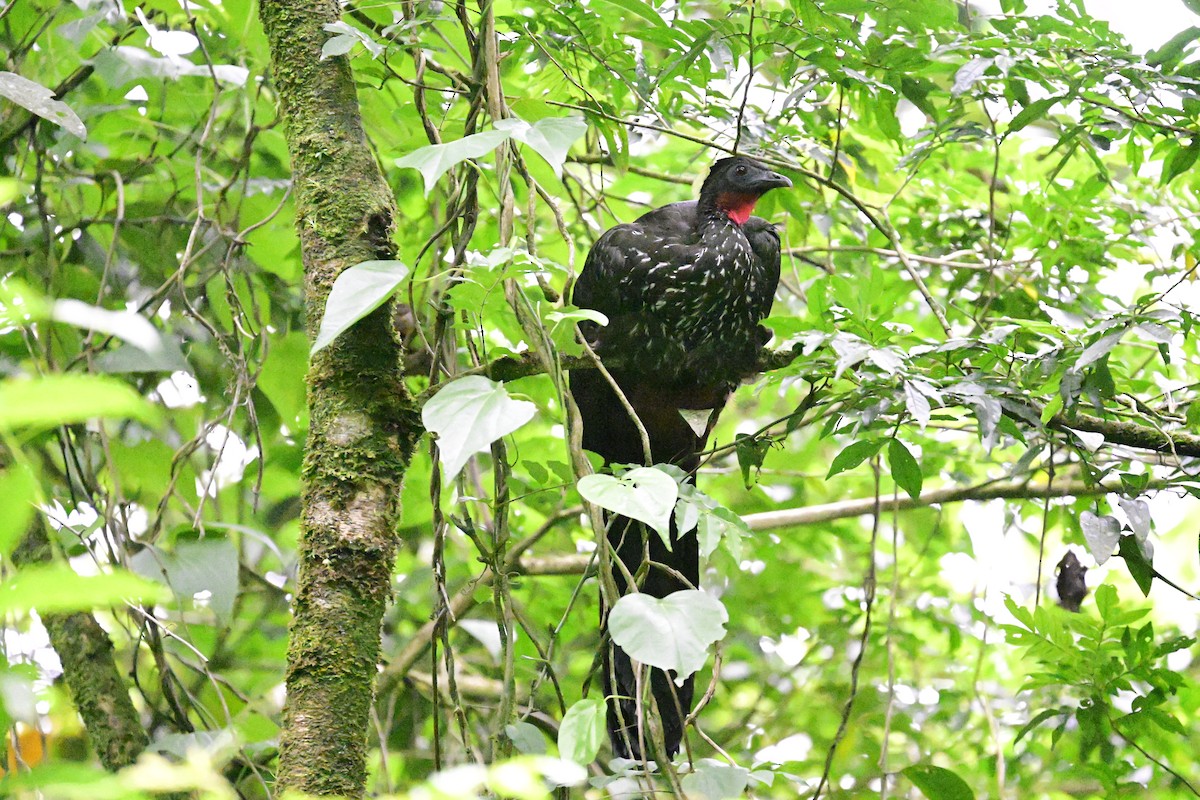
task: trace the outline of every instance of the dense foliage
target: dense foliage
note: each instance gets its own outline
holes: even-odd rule
[[[1196,158],[1200,151],[1199,27],[1140,55],[1075,0],[1037,17],[1013,0],[993,15],[945,0],[766,0],[750,3],[608,1],[350,4],[325,49],[352,60],[365,124],[398,203],[398,260],[353,271],[329,305],[328,338],[396,292],[395,331],[406,342],[408,379],[437,435],[406,475],[398,558],[371,739],[371,793],[405,793],[439,769],[551,752],[589,762],[597,754],[598,676],[581,702],[598,645],[595,536],[583,501],[626,510],[635,502],[670,515],[678,488],[667,478],[582,483],[561,373],[584,357],[573,327],[588,314],[561,299],[590,244],[603,229],[663,203],[688,198],[716,154],[748,151],[789,175],[797,188],[770,193],[756,211],[781,225],[786,255],[764,370],[725,410],[711,458],[676,512],[701,524],[709,559],[703,587],[729,614],[723,633],[708,615],[650,609],[703,639],[723,636],[697,680],[712,689],[675,782],[698,796],[1064,797],[1200,795],[1200,669],[1195,658],[1200,433]],[[221,796],[268,796],[278,737],[289,608],[295,566],[308,356],[289,168],[263,36],[251,2],[22,1],[0,7],[7,73],[0,73],[0,315],[0,544],[6,636],[0,695],[14,788],[41,786],[54,797],[101,779],[64,767],[93,759],[37,615],[97,610],[157,759],[106,779],[113,796],[184,784]],[[530,760],[457,774],[442,790],[535,794],[552,762]],[[1092,570],[1079,614],[1054,605],[1054,566],[1070,546]],[[51,534],[52,563],[34,564],[17,545],[42,529]],[[592,786],[635,779],[629,763],[593,773]]]

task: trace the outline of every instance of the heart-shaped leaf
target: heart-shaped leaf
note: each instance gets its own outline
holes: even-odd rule
[[[728,614],[722,603],[713,595],[697,590],[683,590],[660,599],[641,593],[626,595],[618,600],[609,615],[608,625],[613,641],[634,660],[662,669],[676,671],[678,682],[700,669],[706,660],[709,646],[724,637]]]
[[[727,764],[711,759],[702,759],[696,763],[694,771],[683,777],[682,785],[689,798],[702,798],[706,800],[730,800],[741,797],[750,779],[750,771],[746,768]]]
[[[509,131],[493,130],[474,134],[452,142],[423,147],[394,161],[397,167],[418,169],[423,176],[426,197],[440,177],[446,172],[462,161],[486,155],[508,139],[510,135]]]
[[[544,118],[532,124],[518,118],[499,119],[495,125],[496,129],[509,133],[513,138],[535,150],[552,168],[557,176],[561,178],[562,168],[569,150],[573,143],[583,136],[587,130],[587,123],[580,117],[576,116]]]
[[[311,351],[312,356],[333,342],[336,337],[385,302],[408,276],[409,268],[401,262],[392,260],[375,260],[360,263],[343,271],[335,281],[327,300],[318,335]]]
[[[447,481],[454,478],[473,454],[487,449],[496,440],[517,430],[529,421],[536,412],[536,406],[531,402],[512,399],[502,385],[481,376],[467,376],[448,383],[426,403],[422,411],[422,420],[426,429],[435,434]]]
[[[658,532],[669,546],[671,516],[678,498],[678,485],[673,478],[661,470],[653,467],[640,467],[628,471],[619,477],[603,474],[596,474],[583,477],[578,481],[578,490],[585,499],[609,511],[643,522]]]
[[[1110,558],[1117,546],[1120,536],[1120,523],[1114,518],[1110,516],[1098,516],[1089,511],[1085,511],[1081,514],[1080,522],[1089,551],[1099,566]]]
[[[1146,540],[1150,531],[1151,519],[1149,506],[1147,502],[1140,498],[1126,499],[1122,498],[1117,501],[1125,512],[1135,536],[1140,543]]]

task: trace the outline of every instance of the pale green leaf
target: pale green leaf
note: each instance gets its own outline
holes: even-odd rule
[[[1089,551],[1099,567],[1105,563],[1112,555],[1116,549],[1121,535],[1121,526],[1118,520],[1108,515],[1099,516],[1086,510],[1081,513],[1079,522]]]
[[[234,542],[226,538],[211,535],[202,540],[179,540],[170,551],[151,546],[143,548],[130,559],[130,568],[140,575],[167,585],[187,609],[195,605],[208,606],[220,619],[228,619],[232,613],[238,589],[238,549]]]
[[[448,383],[426,403],[422,411],[422,418],[425,428],[436,435],[438,447],[447,480],[452,480],[473,454],[488,449],[493,442],[517,430],[532,419],[537,407],[531,402],[512,399],[502,384],[480,376],[467,376]]]
[[[509,131],[493,130],[474,134],[452,142],[423,147],[394,161],[397,167],[418,169],[423,176],[426,196],[442,175],[462,161],[482,157],[509,139]]]
[[[653,467],[640,467],[628,471],[620,477],[603,474],[588,475],[578,481],[579,492],[587,500],[607,510],[645,523],[656,531],[669,543],[671,517],[678,497],[678,485],[673,478],[661,470]]]
[[[149,320],[133,311],[114,311],[98,307],[74,299],[62,299],[54,302],[50,312],[53,320],[118,338],[152,356],[157,355],[164,350],[162,335]]]
[[[360,263],[345,270],[339,275],[330,291],[317,337],[311,351],[313,355],[326,347],[351,326],[384,303],[409,276],[409,267],[398,260],[374,260]]]
[[[517,722],[505,725],[505,734],[518,752],[527,755],[544,755],[546,751],[546,739],[540,729],[528,722]],[[560,739],[562,730],[560,726]]]
[[[53,98],[54,92],[38,83],[11,72],[0,71],[0,96],[61,127],[81,139],[87,139],[86,127],[73,110],[66,104]]]
[[[606,736],[606,707],[602,700],[595,698],[584,698],[573,704],[567,711],[563,718],[559,729],[558,744],[560,756],[575,763],[585,765],[590,763],[595,759]]]
[[[612,640],[634,660],[665,670],[675,670],[681,680],[701,668],[707,657],[709,646],[724,637],[728,614],[722,603],[715,596],[699,590],[682,590],[661,599],[642,593],[626,595],[619,599],[610,612],[608,623]]]
[[[552,168],[557,176],[561,177],[564,164],[570,147],[587,132],[587,123],[580,117],[576,116],[544,118],[532,124],[518,118],[503,119],[496,122],[496,129],[508,132],[513,138],[535,150]]]
[[[0,556],[7,557],[26,534],[28,525],[35,512],[38,486],[36,477],[32,471],[20,464],[12,464],[0,472],[0,496],[3,500],[4,511],[0,515]]]
[[[743,767],[728,764],[712,759],[702,759],[695,764],[695,770],[682,778],[682,785],[689,798],[696,800],[730,800],[741,797],[750,780],[750,771]]]

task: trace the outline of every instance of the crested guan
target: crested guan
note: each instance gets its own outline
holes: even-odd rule
[[[602,456],[606,465],[671,463],[693,476],[716,417],[738,382],[753,373],[757,355],[771,333],[759,323],[769,312],[780,273],[780,237],[772,224],[751,215],[755,202],[769,189],[792,186],[787,178],[746,157],[734,156],[714,162],[697,200],[666,205],[605,232],[594,244],[573,290],[573,304],[605,313],[609,324],[583,323],[580,330],[601,358],[614,364],[609,370],[647,434],[651,451],[648,459],[637,426],[609,382],[599,370],[575,370],[569,383],[583,423],[583,446]],[[672,523],[670,549],[659,535],[627,517],[608,518],[608,541],[631,576],[637,574],[647,551],[651,562],[638,589],[656,598],[699,585],[699,552],[695,530],[680,536]],[[638,759],[642,754],[633,665],[620,648],[604,646],[603,669],[610,736],[616,755]],[[667,758],[678,752],[693,696],[693,676],[677,687],[663,670],[651,670],[651,691],[662,718]],[[623,594],[629,589],[622,571],[614,569],[617,587]],[[602,627],[608,610],[601,607]]]

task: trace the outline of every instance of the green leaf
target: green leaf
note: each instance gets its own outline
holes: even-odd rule
[[[1101,618],[1111,625],[1111,618],[1118,609],[1117,606],[1118,601],[1116,589],[1110,584],[1105,584],[1098,586],[1094,595],[1097,608]]]
[[[730,553],[736,560],[740,560],[742,537],[751,535],[752,531],[742,518],[728,509],[720,506],[710,507],[705,504],[698,505],[700,513],[697,525],[697,534],[702,556],[706,558],[711,555],[723,539]]]
[[[1023,108],[1009,123],[1006,135],[1010,135],[1022,129],[1035,120],[1043,118],[1048,111],[1064,98],[1056,96],[1034,101]]]
[[[1055,394],[1046,404],[1041,412],[1040,419],[1043,424],[1047,423],[1057,414],[1062,411],[1064,404],[1063,397],[1059,394]]]
[[[639,0],[601,0],[619,9],[630,13],[648,22],[655,27],[665,29],[669,27],[660,14],[650,5]]]
[[[898,439],[893,438],[889,441],[888,450],[888,460],[893,480],[915,500],[920,496],[923,480],[923,476],[919,464],[905,445]]]
[[[32,519],[36,509],[38,482],[34,473],[21,464],[13,464],[0,473],[0,495],[5,510],[0,515],[0,557],[7,558],[26,534],[29,523]]]
[[[1098,339],[1086,348],[1081,354],[1074,366],[1075,371],[1081,371],[1086,367],[1108,354],[1119,342],[1126,332],[1125,327],[1114,332],[1109,333]]]
[[[1182,57],[1187,46],[1200,37],[1200,27],[1192,26],[1177,34],[1159,48],[1148,51],[1145,58],[1146,64],[1153,67],[1160,67],[1167,64],[1174,66]]]
[[[608,623],[613,641],[635,660],[665,670],[675,670],[681,680],[700,669],[706,660],[709,646],[724,637],[728,615],[724,606],[715,596],[699,590],[682,590],[661,599],[642,593],[626,595],[619,599],[610,613]]]
[[[570,147],[587,132],[587,123],[579,116],[544,118],[532,124],[515,117],[499,120],[494,124],[497,130],[504,131],[520,142],[527,145],[537,152],[552,168],[557,176],[561,178],[563,165]]]
[[[1068,712],[1061,708],[1048,708],[1041,711],[1026,723],[1018,732],[1014,739],[1014,746],[1026,735],[1047,720],[1054,717],[1059,716],[1068,715]]]
[[[11,72],[0,71],[0,96],[61,127],[81,139],[87,139],[87,131],[85,126],[77,115],[67,104],[54,99],[54,91],[26,78]]]
[[[1120,537],[1118,555],[1125,560],[1129,573],[1144,595],[1148,596],[1155,573],[1154,568],[1145,556],[1141,546],[1134,535],[1124,535]]]
[[[826,479],[845,471],[855,468],[876,454],[882,446],[882,441],[863,440],[853,443],[842,450],[833,460],[827,474]]]
[[[595,759],[606,736],[606,707],[603,700],[595,698],[584,698],[573,704],[567,711],[563,718],[559,729],[558,740],[559,755],[563,758],[582,765],[587,765]]]
[[[42,429],[99,418],[130,418],[153,424],[159,419],[159,410],[127,384],[108,377],[78,374],[53,374],[35,378],[0,381],[0,429]]]
[[[1196,137],[1187,147],[1175,146],[1165,162],[1160,183],[1164,185],[1170,183],[1173,179],[1191,168],[1200,154],[1200,137]]]
[[[752,486],[751,471],[757,476],[765,458],[771,447],[771,441],[767,438],[758,438],[745,434],[737,434],[735,438],[735,450],[745,486],[748,490]]]
[[[501,130],[494,130],[474,134],[452,142],[423,147],[394,161],[397,167],[417,169],[423,176],[426,197],[441,176],[460,162],[486,155],[509,139],[510,132]]]
[[[199,596],[207,596],[205,603],[222,621],[231,618],[238,590],[239,556],[237,545],[228,538],[209,534],[205,539],[179,540],[170,552],[155,546],[144,547],[129,560],[131,569],[146,578],[158,581],[169,587],[186,608],[190,608]]]
[[[505,725],[505,734],[519,753],[526,755],[544,755],[547,749],[545,737],[537,727],[527,722],[517,722]],[[560,740],[562,734],[560,726]]]
[[[334,341],[336,337],[383,304],[408,277],[409,267],[398,260],[374,260],[360,263],[343,271],[336,279],[328,297],[317,337],[310,354],[314,355]]]
[[[974,795],[967,783],[955,773],[947,769],[927,764],[918,764],[906,768],[901,772],[930,800],[974,800]]]
[[[488,449],[493,442],[517,430],[532,419],[538,408],[531,402],[512,399],[503,385],[480,376],[467,376],[448,383],[426,403],[422,411],[422,418],[425,428],[436,435],[438,447],[447,481],[454,479],[472,454]]]
[[[162,586],[130,572],[120,569],[92,576],[81,576],[64,563],[34,565],[22,568],[0,585],[0,614],[19,613],[35,610],[40,614],[60,613],[89,610],[119,605],[127,601],[155,603],[160,601],[168,594]]]
[[[953,85],[951,89],[951,96],[957,97],[967,91],[983,78],[986,72],[994,64],[995,58],[976,57],[962,66],[956,73]]]
[[[578,490],[583,498],[607,510],[643,522],[658,532],[665,542],[669,544],[671,519],[678,496],[678,485],[672,477],[662,470],[652,467],[639,467],[630,470],[619,477],[605,474],[594,474],[581,478],[578,483]]]
[[[730,800],[741,797],[750,780],[750,771],[743,767],[723,763],[713,759],[702,759],[695,764],[695,770],[682,778],[682,785],[688,797],[706,800]]]

